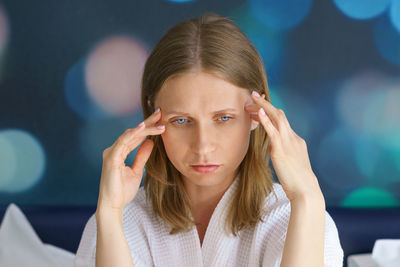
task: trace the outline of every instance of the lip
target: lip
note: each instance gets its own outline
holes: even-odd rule
[[[214,165],[210,164],[212,165],[191,165],[191,167],[195,170],[200,173],[211,173],[218,169],[220,165]]]
[[[191,164],[191,166],[216,166],[221,164],[206,163],[193,163],[195,164]]]

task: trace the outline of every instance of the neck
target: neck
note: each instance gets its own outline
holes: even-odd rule
[[[217,185],[211,186],[200,186],[192,184],[186,184],[185,182],[185,187],[190,197],[191,201],[191,209],[193,217],[196,222],[205,218],[210,218],[214,210],[218,204],[224,194],[232,183],[236,175],[232,175],[228,178],[224,179],[222,183]]]

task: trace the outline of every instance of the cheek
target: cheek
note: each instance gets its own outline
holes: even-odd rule
[[[243,150],[246,150],[250,137],[250,121],[245,121],[245,117],[241,119],[238,119],[233,123],[228,126],[223,127],[218,138],[221,145],[225,151],[229,151],[233,154],[242,153]]]
[[[180,139],[179,135],[175,134],[174,131],[169,130],[165,130],[163,134],[161,134],[161,138],[162,138],[167,157],[177,170],[182,171],[182,164],[184,157],[185,154],[186,156],[185,146],[183,140]]]
[[[238,116],[233,125],[235,128],[235,133],[239,136],[249,135],[251,128],[251,123],[252,121],[249,114],[244,113],[240,116]]]
[[[239,118],[238,118],[236,122],[232,127],[229,132],[230,133],[225,136],[227,136],[229,140],[228,141],[233,148],[235,150],[241,153],[244,151],[247,151],[248,146],[250,138],[251,130],[251,121],[249,117],[243,116]]]
[[[184,141],[181,135],[180,135],[172,130],[166,129],[162,135],[161,133],[161,138],[162,138],[165,149],[168,155],[175,156],[180,155],[178,151],[184,147],[183,145]]]

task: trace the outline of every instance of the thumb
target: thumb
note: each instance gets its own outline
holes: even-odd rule
[[[154,142],[150,139],[146,139],[139,148],[136,154],[136,156],[134,162],[131,167],[134,172],[134,173],[141,174],[143,173],[143,170],[144,166],[148,159],[151,153],[154,146]]]

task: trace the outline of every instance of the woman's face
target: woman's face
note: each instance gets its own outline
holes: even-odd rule
[[[161,107],[161,123],[167,127],[161,136],[169,159],[175,167],[182,175],[185,185],[210,186],[221,184],[228,179],[232,179],[237,172],[239,166],[247,152],[249,144],[251,130],[257,127],[258,122],[251,120],[249,115],[244,109],[245,103],[252,102],[249,91],[238,87],[214,75],[202,72],[190,72],[168,79],[158,93],[155,102],[155,108]],[[216,170],[210,173],[202,173],[195,170],[192,166],[194,164],[203,164],[220,165]]]

